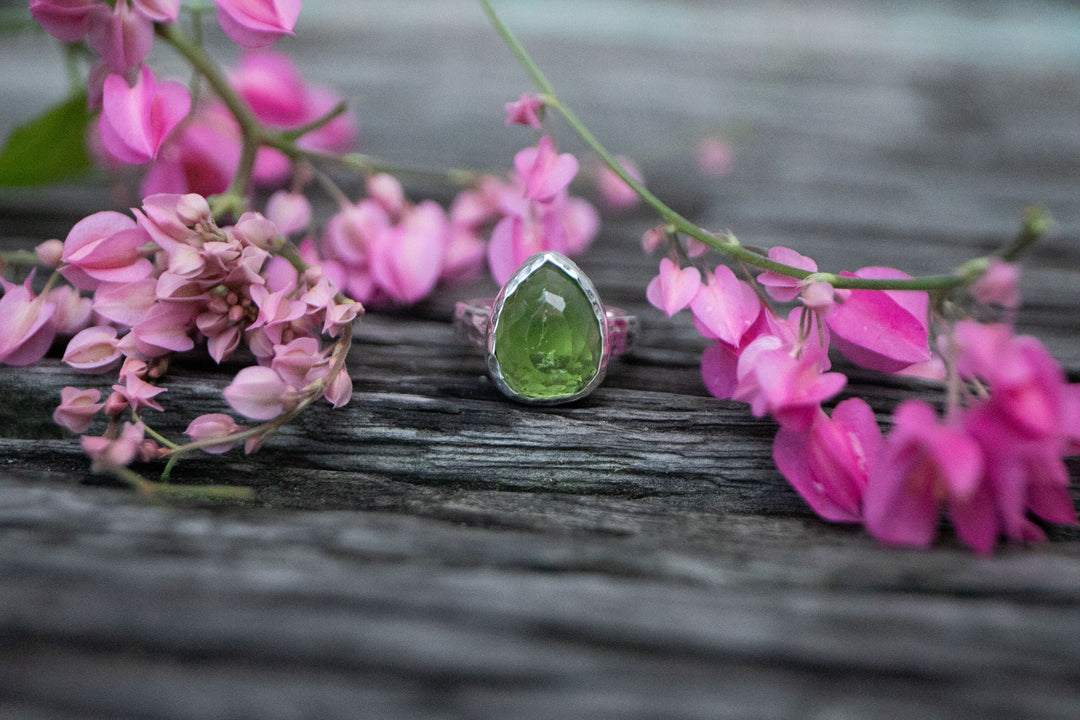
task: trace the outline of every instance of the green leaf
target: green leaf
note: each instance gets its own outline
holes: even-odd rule
[[[77,93],[69,99],[51,108],[37,118],[13,130],[0,154],[0,186],[27,186],[54,182],[74,177],[88,170],[92,163],[86,147],[85,138],[90,117],[86,107],[86,93]]]

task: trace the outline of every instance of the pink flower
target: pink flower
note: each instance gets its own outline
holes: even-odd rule
[[[646,254],[650,254],[656,250],[664,240],[667,235],[663,226],[654,226],[643,233],[641,241],[643,250]]]
[[[986,552],[996,543],[997,519],[993,505],[981,481],[984,466],[981,448],[963,429],[951,424],[940,424],[934,410],[921,400],[907,400],[895,411],[893,428],[885,442],[880,462],[875,463],[869,476],[864,499],[864,513],[867,530],[876,537],[889,543],[922,546],[929,545],[937,532],[940,503],[947,501],[959,536],[978,550]]]
[[[737,279],[729,267],[720,264],[714,271],[714,275],[700,288],[690,304],[695,319],[708,335],[736,347],[740,344],[743,334],[753,325],[761,310],[760,300],[748,284]]]
[[[758,274],[757,281],[765,287],[767,293],[774,299],[780,302],[788,302],[795,299],[799,295],[803,285],[798,279],[770,271]],[[817,272],[817,263],[812,259],[787,248],[778,246],[769,249],[768,254],[769,259],[787,265],[812,272]]]
[[[323,396],[335,409],[343,406],[347,404],[351,398],[353,390],[353,386],[351,378],[346,368],[342,367],[329,381],[326,386]]]
[[[55,305],[53,320],[58,335],[73,335],[88,326],[93,313],[93,302],[91,298],[82,296],[76,289],[69,285],[63,285],[48,291],[47,299]]]
[[[541,129],[540,114],[543,108],[543,100],[529,93],[525,93],[520,96],[519,100],[506,103],[504,107],[506,114],[506,125],[518,124]]]
[[[649,302],[670,317],[690,305],[701,286],[701,276],[699,271],[694,267],[681,268],[668,257],[660,260],[659,274],[648,283],[646,294]]]
[[[268,199],[266,209],[266,216],[276,227],[281,234],[290,235],[303,231],[310,225],[312,217],[312,209],[310,201],[301,193],[292,193],[281,190],[276,192]]]
[[[527,148],[520,151],[514,156],[514,165],[524,184],[524,198],[544,202],[551,201],[569,185],[579,168],[578,160],[571,154],[557,154],[549,136],[542,136],[536,148]]]
[[[234,410],[244,416],[256,420],[269,420],[295,406],[294,389],[287,384],[276,371],[268,367],[252,366],[241,369],[230,384],[223,392],[225,399]]]
[[[860,398],[852,398],[837,404],[831,419],[820,409],[810,428],[796,431],[782,426],[773,442],[773,457],[777,467],[817,514],[824,519],[834,522],[862,522],[862,502],[871,464],[876,461],[882,444],[882,438],[871,408]]]
[[[108,326],[97,326],[87,328],[78,333],[69,341],[63,357],[64,362],[81,371],[92,373],[102,373],[110,371],[120,363],[121,355],[118,345],[116,328]]]
[[[104,147],[117,159],[128,164],[143,164],[156,157],[167,136],[188,113],[191,106],[191,99],[186,87],[176,82],[157,82],[149,67],[144,66],[132,88],[122,76],[113,74],[107,77],[104,84],[102,117],[99,126]]]
[[[125,373],[122,373],[123,384],[116,384],[112,386],[114,391],[124,398],[127,404],[132,410],[137,411],[143,408],[149,408],[160,411],[164,409],[153,398],[167,389],[147,382],[134,372]]]
[[[1020,276],[1020,269],[1018,265],[1006,262],[998,258],[993,258],[984,274],[972,284],[971,290],[973,295],[978,302],[984,304],[996,304],[1006,308],[1017,308],[1020,304],[1020,296],[1018,287]]]
[[[33,272],[22,285],[16,285],[0,280],[4,288],[4,294],[0,299],[0,363],[15,366],[25,366],[36,362],[44,356],[55,337],[56,329],[53,319],[55,312],[55,304],[48,301],[46,295],[35,296],[31,288]]]
[[[928,312],[929,300],[926,292],[918,291],[845,290],[836,292],[837,302],[826,320],[831,331],[833,345],[850,360],[865,367],[885,372],[895,372],[909,365],[928,361],[931,357],[928,342]],[[845,276],[880,279],[900,279],[911,277],[893,268],[867,267],[853,273],[840,273]]]
[[[407,203],[403,186],[394,176],[384,173],[378,173],[367,178],[365,185],[367,196],[379,204],[391,218],[399,218],[406,208]]]
[[[34,251],[40,263],[48,267],[53,268],[59,267],[62,261],[61,258],[63,251],[63,241],[54,238],[45,241],[35,246]]]
[[[55,410],[52,417],[54,422],[77,434],[84,434],[89,428],[94,416],[105,404],[100,402],[101,392],[96,389],[81,390],[71,386],[61,389],[61,403]]]
[[[102,282],[133,282],[147,277],[152,272],[152,265],[140,252],[149,239],[130,217],[113,211],[100,211],[82,219],[74,225],[65,240],[62,260],[68,265],[59,271],[74,285],[81,290],[93,290]]]
[[[148,167],[141,186],[141,192],[146,198],[158,194],[193,193],[207,196],[226,191],[238,165],[241,145],[239,128],[225,106],[218,101],[199,106],[180,127],[177,133],[172,133],[159,150],[158,158]]]
[[[622,210],[634,207],[640,203],[640,199],[635,191],[612,170],[605,165],[599,164],[595,170],[597,186],[603,206],[616,210]],[[643,175],[640,170],[632,160],[623,156],[617,156],[616,160],[628,174],[639,182],[643,182]]]
[[[698,167],[703,175],[716,178],[722,177],[729,174],[732,168],[734,153],[730,143],[720,138],[712,137],[702,140],[698,147],[697,156]]]
[[[257,48],[269,45],[286,35],[294,35],[293,30],[301,9],[301,0],[215,0],[218,6],[217,19],[227,36],[239,45],[246,48]]]
[[[396,303],[405,304],[415,303],[431,292],[437,282],[442,269],[443,255],[449,229],[444,211],[433,201],[425,201],[408,212],[399,226],[384,232],[378,239],[370,260],[372,276],[378,286]]]
[[[114,73],[124,74],[130,69],[138,66],[147,58],[152,47],[154,35],[153,22],[151,18],[129,6],[127,0],[117,0],[112,8],[102,3],[96,6],[89,18],[89,45],[100,55],[108,69]]]
[[[551,236],[546,233],[544,226],[531,216],[507,215],[498,222],[492,231],[487,248],[487,258],[489,267],[496,282],[504,284],[523,262],[533,255],[545,250],[564,251],[564,247],[552,247]]]
[[[141,423],[135,423],[125,422],[121,431],[117,438],[82,436],[80,442],[84,450],[92,461],[91,472],[106,472],[128,465],[141,457],[145,435],[145,426]]]
[[[317,339],[313,337],[299,337],[286,344],[274,346],[274,356],[270,366],[287,384],[295,388],[304,388],[312,381],[312,371],[326,364],[326,358]],[[321,374],[326,374],[324,368]]]
[[[134,8],[139,12],[145,16],[156,22],[166,23],[175,21],[178,17],[180,8],[180,0],[132,0]]]
[[[108,7],[104,3],[93,0],[30,0],[29,7],[31,15],[48,34],[64,42],[76,42],[85,37],[89,30],[89,16],[96,9]]]
[[[213,413],[199,416],[192,421],[184,432],[196,443],[223,437],[241,432],[247,428],[237,424],[231,416],[221,413]],[[234,447],[238,440],[227,440],[218,444],[208,445],[201,448],[205,452],[212,454],[219,454],[224,453]]]
[[[765,335],[751,342],[740,354],[737,369],[738,383],[732,395],[733,399],[749,403],[754,416],[772,415],[782,426],[795,430],[805,430],[811,426],[818,414],[820,403],[836,395],[845,386],[847,378],[842,373],[823,372],[819,359],[809,352],[797,356],[776,335]]]

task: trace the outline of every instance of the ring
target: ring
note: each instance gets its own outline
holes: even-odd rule
[[[637,318],[618,308],[605,308],[593,284],[573,261],[558,252],[543,252],[529,258],[516,270],[495,298],[480,298],[456,303],[454,321],[457,332],[464,340],[484,349],[489,374],[500,391],[513,400],[528,404],[556,404],[569,402],[588,395],[603,379],[609,359],[630,349],[638,330]]]

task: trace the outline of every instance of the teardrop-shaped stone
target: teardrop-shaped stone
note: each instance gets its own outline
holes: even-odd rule
[[[505,298],[495,326],[493,351],[499,374],[508,388],[525,400],[552,401],[571,398],[586,389],[603,367],[603,335],[596,307],[580,283],[551,260],[541,264],[525,277]]]

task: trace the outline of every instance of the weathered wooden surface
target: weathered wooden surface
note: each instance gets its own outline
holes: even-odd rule
[[[455,343],[448,321],[454,298],[493,290],[488,284],[446,289],[414,312],[365,318],[350,358],[357,395],[344,411],[314,410],[255,455],[196,459],[178,465],[177,480],[242,483],[257,488],[258,500],[247,507],[153,506],[89,473],[76,443],[48,421],[62,385],[88,383],[53,360],[29,370],[0,368],[0,715],[7,717],[514,717],[1071,717],[1080,705],[1080,534],[1053,528],[1051,543],[976,559],[946,538],[929,553],[886,550],[859,531],[818,522],[770,465],[771,424],[705,395],[696,370],[702,342],[685,321],[668,322],[644,304],[643,289],[656,261],[637,252],[637,237],[653,220],[643,213],[608,220],[601,240],[581,262],[607,300],[643,315],[643,342],[589,399],[570,407],[528,409],[510,405],[486,382],[480,357]],[[505,3],[508,15],[566,97],[613,149],[636,157],[657,191],[706,226],[733,229],[747,244],[795,246],[831,269],[891,263],[916,273],[940,270],[989,249],[1012,233],[1027,202],[1047,204],[1059,225],[1027,260],[1022,327],[1041,336],[1078,379],[1080,344],[1076,317],[1080,256],[1080,10],[1068,3],[926,3],[895,9],[885,3]],[[501,126],[501,103],[526,89],[524,78],[470,2],[308,3],[293,51],[309,73],[355,99],[364,125],[365,151],[410,162],[503,168],[528,134]],[[104,189],[68,188],[0,194],[0,243],[26,248],[110,202]],[[4,41],[0,49],[0,134],[44,106],[62,85],[56,51],[42,39]],[[180,360],[169,379],[163,430],[178,434],[193,413],[222,410],[227,371]],[[696,140],[720,130],[733,139],[737,162],[728,178],[703,181],[692,167]],[[854,372],[852,388],[884,415],[901,398],[930,388]]]

